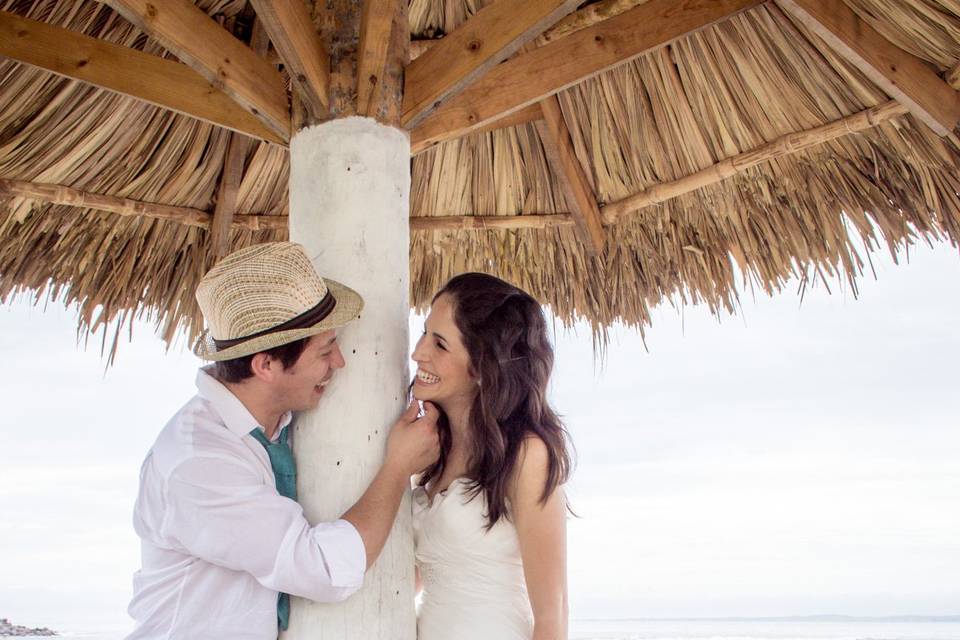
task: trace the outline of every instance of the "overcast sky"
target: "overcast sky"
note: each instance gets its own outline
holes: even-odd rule
[[[859,301],[842,289],[808,291],[802,304],[793,290],[773,299],[744,295],[742,314],[717,319],[702,308],[658,309],[645,346],[633,330],[616,330],[602,368],[594,363],[589,329],[557,334],[557,364],[552,393],[579,449],[579,464],[570,492],[579,518],[570,522],[570,587],[574,617],[849,614],[960,614],[960,483],[957,372],[960,359],[960,259],[955,248],[913,249],[910,264],[895,268],[889,259],[875,257],[879,280],[862,280]],[[75,344],[75,316],[54,304],[43,310],[21,301],[0,308],[0,393],[6,413],[0,424],[5,443],[0,452],[0,615],[20,624],[103,630],[125,628],[131,575],[138,565],[138,543],[129,524],[140,461],[167,418],[192,395],[196,359],[181,348],[168,354],[146,326],[136,326],[133,344],[122,344],[116,366],[105,374],[98,343],[85,352]]]

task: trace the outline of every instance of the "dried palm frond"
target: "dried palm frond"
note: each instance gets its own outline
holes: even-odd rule
[[[855,246],[899,254],[914,241],[960,241],[960,150],[910,116],[904,116],[753,167],[725,180],[621,216],[608,230],[607,250],[596,256],[587,253],[570,226],[539,229],[414,231],[410,236],[411,303],[421,309],[449,277],[466,270],[480,270],[506,277],[550,305],[562,323],[586,318],[599,333],[616,321],[643,329],[657,303],[705,304],[715,311],[736,309],[739,276],[766,293],[779,292],[790,279],[843,279],[854,286],[866,263]],[[576,154],[601,204],[688,176],[787,135],[830,123],[890,100],[873,83],[770,2],[570,87],[558,96]],[[0,61],[0,177],[65,185],[86,191],[212,211],[227,144],[227,133],[210,125],[8,61]],[[195,337],[202,326],[192,291],[212,261],[206,229],[11,198],[0,207],[0,299],[22,291],[59,296],[78,305],[82,331],[117,330],[137,315],[153,320],[168,343],[182,330]],[[411,216],[552,214],[569,210],[534,125],[527,124],[446,142],[412,159]],[[945,72],[960,60],[960,1],[950,0],[844,0],[886,38]],[[48,1],[0,3],[6,9],[161,56],[165,51],[99,2]],[[287,210],[288,157],[283,148],[259,143],[251,147],[237,201],[237,213],[282,216]],[[487,4],[485,0],[413,0],[410,5],[411,33],[419,37],[447,33]],[[233,230],[233,248],[283,237],[284,232]],[[211,15],[236,16],[244,1],[200,2]],[[619,12],[641,1],[606,0],[592,5],[602,15]]]

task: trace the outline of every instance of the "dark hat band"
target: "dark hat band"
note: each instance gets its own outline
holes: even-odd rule
[[[332,312],[336,306],[337,300],[328,289],[327,293],[318,304],[299,315],[283,323],[259,332],[235,339],[218,340],[214,338],[213,341],[219,351],[235,346],[256,338],[285,331],[308,328],[318,324]]]

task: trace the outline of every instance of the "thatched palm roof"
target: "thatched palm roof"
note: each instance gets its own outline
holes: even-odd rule
[[[778,291],[791,277],[857,278],[864,265],[849,235],[859,236],[871,248],[899,253],[916,240],[960,240],[960,149],[954,136],[936,132],[865,72],[776,2],[766,2],[683,37],[560,91],[557,96],[577,159],[598,202],[603,206],[639,193],[639,199],[604,208],[606,248],[594,256],[565,216],[528,218],[538,224],[526,229],[516,216],[562,214],[572,210],[544,149],[542,125],[531,122],[472,134],[436,145],[412,158],[411,216],[510,216],[509,229],[414,228],[411,237],[412,304],[422,307],[451,274],[478,269],[507,277],[551,305],[560,319],[586,318],[598,329],[617,321],[640,326],[649,321],[648,308],[668,298],[733,310],[739,272],[768,293]],[[214,256],[203,216],[214,210],[230,137],[229,130],[0,57],[0,179],[65,186],[87,193],[200,210],[198,222],[121,214],[7,195],[0,210],[0,298],[17,291],[59,294],[79,304],[84,328],[94,329],[144,314],[156,320],[168,341],[180,327],[195,335],[201,325],[192,290]],[[960,1],[946,0],[836,0],[880,34],[890,46],[951,82],[960,58]],[[281,216],[286,215],[287,151],[282,145],[258,142],[249,146],[236,201],[231,247],[286,237]],[[92,0],[4,1],[0,9],[160,56],[171,55],[108,7]],[[413,39],[433,39],[451,32],[487,3],[480,0],[412,0],[408,11]],[[239,35],[251,14],[244,1],[199,1],[199,7]],[[580,8],[586,24],[640,5],[642,1],[607,0]],[[567,35],[560,27],[526,49]],[[274,225],[262,225],[242,215],[273,217]],[[750,152],[759,149],[757,163],[743,168]],[[831,134],[816,128],[835,123]]]

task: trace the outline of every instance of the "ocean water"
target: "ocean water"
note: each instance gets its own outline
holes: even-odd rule
[[[960,640],[960,620],[953,622],[881,621],[768,620],[580,620],[571,622],[570,640]]]
[[[960,640],[960,619],[954,622],[882,621],[800,621],[740,620],[573,620],[570,626],[570,640]],[[97,631],[93,630],[64,630],[59,637],[74,640],[122,640],[126,634],[124,630]]]

